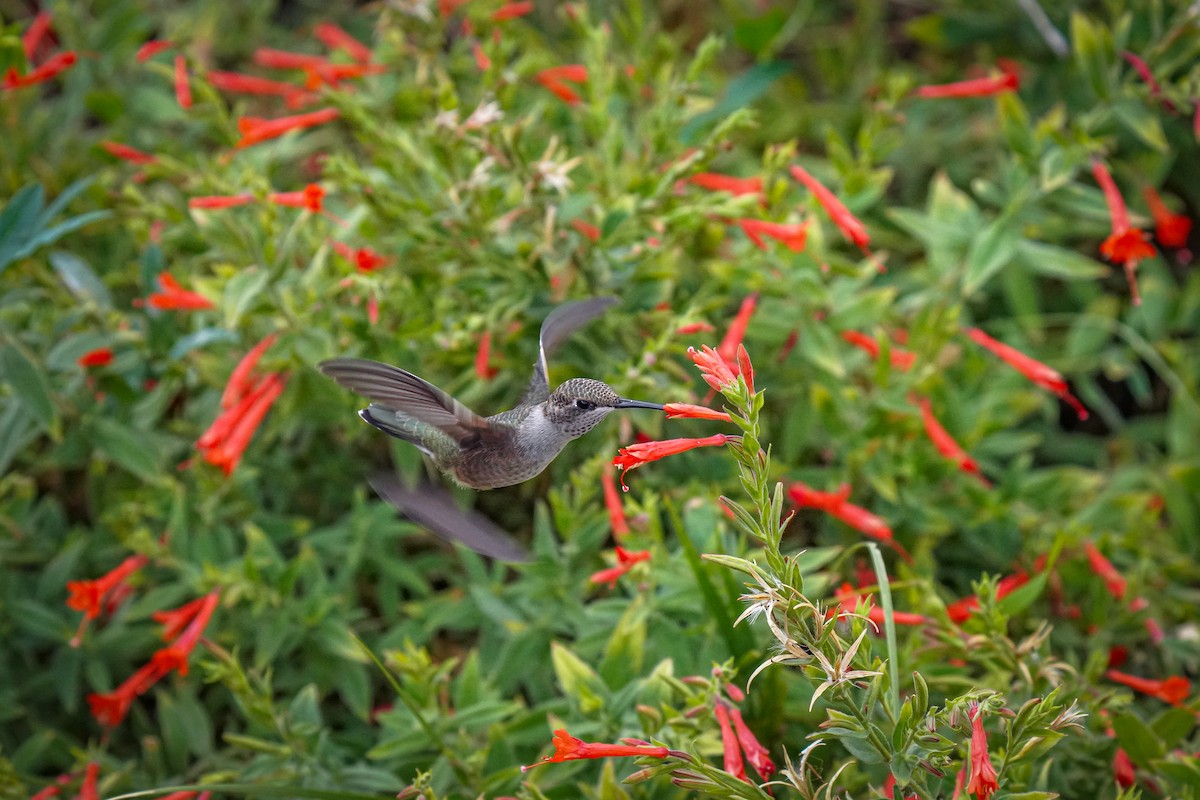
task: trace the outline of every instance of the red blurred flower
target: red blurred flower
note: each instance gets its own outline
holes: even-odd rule
[[[85,769],[85,775],[78,794],[76,800],[99,800],[98,788],[97,783],[98,783],[99,763],[90,761]]]
[[[352,59],[361,63],[370,62],[372,55],[371,50],[336,24],[325,22],[315,25],[314,32],[315,36],[327,47],[332,50],[340,49],[347,53]]]
[[[976,461],[968,455],[936,418],[933,413],[930,401],[926,398],[915,398],[920,410],[924,427],[928,437],[942,456],[956,463],[960,470],[976,476],[985,486],[990,488],[991,484],[982,473]]]
[[[145,62],[157,54],[174,46],[172,41],[159,39],[157,40],[151,40],[141,45],[136,54],[136,60],[140,62]]]
[[[261,66],[277,69],[310,69],[326,65],[330,63],[326,57],[318,55],[292,52],[263,47],[257,49],[253,55],[253,62]]]
[[[878,358],[881,351],[880,345],[875,338],[857,331],[845,331],[840,335],[844,340],[869,354],[873,358]],[[889,349],[890,366],[905,371],[909,370],[915,362],[915,354],[911,352],[892,345]]]
[[[596,584],[607,584],[610,589],[614,588],[619,578],[631,570],[635,563],[650,560],[651,554],[650,550],[636,551],[628,551],[618,545],[615,549],[617,560],[616,566],[595,572],[589,578],[589,582]]]
[[[1172,213],[1163,202],[1157,191],[1152,187],[1147,186],[1144,190],[1144,196],[1149,207],[1155,223],[1155,235],[1161,245],[1176,249],[1185,247],[1192,227],[1192,220],[1185,215]]]
[[[276,204],[291,207],[303,208],[314,213],[321,213],[323,206],[323,201],[326,191],[318,184],[310,183],[303,190],[288,192],[273,192],[268,195],[268,200]]]
[[[544,757],[534,764],[522,766],[522,772],[549,763],[557,763],[574,760],[614,757],[643,756],[658,758],[666,758],[669,754],[668,748],[659,746],[641,745],[623,745],[585,742],[571,735],[564,729],[554,730],[553,744],[556,750],[553,755]]]
[[[960,624],[966,621],[980,606],[978,596],[970,595],[959,600],[947,606],[946,610],[951,621]],[[1000,579],[997,584],[996,595],[998,600],[1003,598],[1019,587],[1025,585],[1028,581],[1028,576],[1023,572],[1018,572]]]
[[[846,615],[854,614],[861,601],[870,605],[866,616],[875,627],[875,631],[882,630],[885,623],[885,616],[884,609],[871,603],[869,595],[862,594],[848,582],[844,582],[835,593],[835,599],[838,604],[838,609],[834,613]],[[923,625],[929,620],[922,615],[914,613],[897,611],[893,610],[893,619],[896,625],[918,626]]]
[[[102,611],[104,602],[119,586],[124,585],[135,572],[148,563],[149,559],[142,555],[134,555],[127,558],[120,564],[99,578],[80,581],[71,581],[66,584],[69,596],[66,602],[69,608],[84,612],[85,619],[96,619]]]
[[[865,225],[852,214],[836,196],[799,165],[792,165],[790,171],[794,178],[804,184],[815,197],[834,223],[842,232],[849,239],[865,253],[868,252],[869,236]]]
[[[737,707],[731,707],[729,712],[737,739],[747,759],[753,768],[765,782],[775,771],[775,766],[769,755],[769,751],[764,747],[746,725],[740,711]]]
[[[354,265],[358,271],[368,273],[380,268],[389,261],[377,252],[368,247],[354,248],[340,241],[331,240],[330,244],[340,256]]]
[[[100,146],[107,152],[117,158],[133,163],[142,165],[157,162],[157,157],[153,155],[123,144],[108,140],[100,141]]]
[[[761,195],[763,190],[763,181],[761,177],[741,178],[718,173],[704,172],[695,174],[686,179],[689,183],[710,191],[723,191],[738,196],[750,194]]]
[[[484,331],[480,338],[474,362],[474,367],[477,377],[483,380],[490,380],[495,377],[499,370],[490,364],[491,336],[490,331]]]
[[[869,537],[885,543],[892,547],[908,562],[912,559],[904,548],[893,540],[893,532],[883,519],[864,508],[849,502],[850,484],[844,483],[835,492],[825,492],[814,489],[797,480],[788,487],[788,495],[800,508],[815,508],[829,514],[842,521]]]
[[[972,734],[970,746],[970,777],[965,787],[966,794],[974,793],[979,800],[987,800],[998,788],[997,775],[990,759],[986,734],[982,724],[982,709],[977,707],[972,717]]]
[[[52,22],[52,15],[48,12],[42,11],[36,15],[21,37],[22,46],[27,62],[32,63],[39,48],[50,29]]]
[[[1087,420],[1088,412],[1081,402],[1071,394],[1066,380],[1059,372],[1012,347],[1002,343],[977,328],[968,328],[967,335],[976,343],[992,352],[1032,382],[1047,389],[1072,406],[1080,420]]]
[[[527,0],[519,2],[509,2],[492,13],[491,18],[495,22],[503,21],[524,16],[532,12],[534,8],[534,3]]]
[[[928,99],[941,98],[983,97],[1017,90],[1019,86],[1019,76],[1014,72],[1005,71],[1002,75],[961,81],[947,84],[922,86],[917,88],[915,93],[919,97]]]
[[[281,373],[270,373],[254,382],[252,376],[253,368],[274,338],[269,336],[242,359],[231,374],[221,399],[222,411],[197,441],[197,448],[203,452],[206,461],[222,468],[227,476],[232,473],[262,420],[286,385],[286,377]]]
[[[490,58],[479,42],[474,42],[472,45],[472,52],[477,67],[480,72],[486,72],[491,69],[492,63]]]
[[[1113,669],[1108,669],[1105,674],[1108,679],[1126,686],[1144,694],[1154,697],[1172,705],[1180,706],[1190,693],[1191,686],[1188,680],[1180,676],[1171,676],[1162,680],[1156,680],[1138,677]]]
[[[213,590],[207,595],[172,611],[157,612],[152,615],[153,619],[164,624],[163,638],[169,640],[175,638],[170,644],[154,653],[151,662],[159,667],[164,675],[173,669],[182,676],[187,674],[189,657],[210,621],[219,601],[219,590]]]
[[[78,358],[77,363],[82,367],[87,368],[108,366],[113,360],[113,353],[111,349],[106,347],[102,347],[88,351]]]
[[[725,445],[731,437],[724,434],[717,434],[703,438],[685,438],[632,444],[619,450],[619,454],[613,460],[613,465],[623,470],[621,478],[622,489],[628,491],[625,481],[629,471],[666,457],[701,447]]]
[[[614,539],[619,541],[629,533],[629,529],[623,507],[622,498],[616,488],[616,484],[611,473],[604,469],[600,476],[603,490],[605,505],[607,510]]]
[[[102,725],[109,728],[116,727],[124,719],[136,698],[147,691],[166,674],[162,666],[152,660],[140,668],[113,691],[106,693],[93,693],[88,695],[87,700],[93,716]]]
[[[684,403],[668,403],[664,405],[664,410],[668,419],[685,418],[703,419],[716,421],[733,422],[729,413],[712,409],[702,406]]]
[[[1,88],[5,90],[21,88],[48,81],[73,66],[77,60],[77,54],[73,51],[66,51],[54,55],[44,63],[26,74],[20,74],[12,66],[5,74]]]
[[[1127,589],[1127,581],[1107,558],[1089,540],[1084,546],[1092,571],[1104,580],[1108,591],[1115,599],[1124,599]]]
[[[239,401],[253,390],[253,381],[252,374],[262,356],[274,343],[276,336],[273,332],[265,337],[242,357],[232,372],[220,400],[220,407],[225,411],[236,405]]]
[[[237,195],[225,195],[201,196],[190,198],[188,202],[189,209],[221,209],[254,203],[256,199],[252,194],[244,193]]]
[[[152,293],[147,300],[148,304],[153,308],[165,310],[201,310],[214,308],[214,304],[207,298],[195,292],[183,289],[168,272],[161,272],[157,279],[161,288],[159,292]]]
[[[536,80],[544,87],[569,104],[574,106],[580,102],[580,95],[566,83],[582,84],[588,80],[588,73],[585,66],[577,64],[547,68],[541,71],[536,76]]]
[[[193,105],[193,99],[191,91],[186,59],[184,55],[177,53],[174,63],[174,86],[177,103],[184,109],[190,109]]]
[[[296,108],[314,100],[315,95],[293,84],[235,72],[211,71],[206,74],[206,78],[215,88],[226,92],[257,95],[279,96],[284,98],[289,108]]]
[[[714,390],[721,391],[730,384],[736,382],[736,376],[732,371],[725,360],[717,352],[707,345],[703,345],[701,350],[697,351],[694,347],[689,347],[687,352],[689,357],[699,368],[706,383]]]
[[[61,794],[65,786],[69,784],[75,777],[79,773],[62,773],[53,782],[38,792],[31,796],[30,800],[48,800]]]
[[[733,730],[729,717],[729,712],[723,703],[718,702],[714,710],[720,729],[723,748],[723,768],[726,772],[743,781],[750,783],[749,779],[745,772],[741,749]]]
[[[598,241],[601,235],[601,231],[598,227],[587,222],[581,219],[574,219],[570,223],[574,229],[591,241],[594,242]]]
[[[759,249],[763,250],[767,247],[763,237],[773,238],[793,252],[801,252],[805,248],[808,231],[808,222],[789,224],[778,223],[749,218],[741,218],[736,221],[746,235]]]
[[[730,324],[726,334],[715,350],[730,368],[737,368],[737,349],[742,343],[751,318],[755,311],[759,295],[756,291],[744,298],[734,319]]]
[[[236,146],[242,148],[281,136],[290,131],[304,129],[329,122],[339,117],[340,113],[336,108],[326,108],[315,111],[294,115],[270,119],[251,117],[243,117],[238,120],[238,129],[241,137]]]
[[[1110,261],[1123,264],[1130,287],[1133,303],[1138,306],[1141,302],[1136,283],[1135,270],[1140,259],[1151,257],[1155,254],[1154,248],[1146,239],[1146,234],[1142,231],[1131,227],[1126,205],[1106,166],[1098,158],[1092,161],[1093,176],[1102,189],[1110,215],[1112,233],[1100,246],[1101,253]]]
[[[715,329],[712,325],[706,322],[701,321],[685,324],[675,329],[674,333],[677,335],[691,335],[697,333],[714,331]]]
[[[1133,786],[1136,782],[1135,767],[1124,749],[1118,747],[1115,752],[1112,764],[1113,777],[1116,783],[1123,788],[1128,788]]]
[[[326,85],[337,88],[343,80],[360,78],[370,74],[380,74],[385,71],[385,66],[378,64],[337,64],[326,62],[304,69],[305,75],[305,89],[314,90]]]

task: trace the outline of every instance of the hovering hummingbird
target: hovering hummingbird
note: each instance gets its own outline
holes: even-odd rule
[[[463,486],[476,489],[491,489],[520,483],[541,473],[568,443],[595,428],[612,410],[634,408],[663,410],[663,405],[623,398],[602,381],[583,378],[569,379],[550,392],[547,360],[572,333],[618,302],[614,297],[602,297],[561,305],[546,318],[540,331],[539,354],[528,386],[514,409],[484,418],[425,380],[398,367],[361,359],[341,358],[322,362],[318,368],[340,385],[370,399],[371,405],[359,412],[362,419],[382,431],[414,445],[431,458],[437,467]]]

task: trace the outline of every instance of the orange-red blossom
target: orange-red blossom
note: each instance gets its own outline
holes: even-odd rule
[[[1191,682],[1181,676],[1171,676],[1165,679],[1157,680],[1142,678],[1113,669],[1109,669],[1105,674],[1108,679],[1126,686],[1144,694],[1155,697],[1165,702],[1176,706],[1181,705],[1191,692]]]
[[[686,179],[689,183],[710,191],[724,191],[736,196],[751,194],[756,195],[761,195],[763,191],[763,181],[761,177],[741,178],[720,173],[705,172],[692,175]]]
[[[764,237],[775,239],[793,252],[801,252],[805,248],[808,232],[808,222],[786,224],[751,218],[739,218],[736,222],[749,239],[761,250],[766,250],[767,246]]]
[[[114,356],[111,348],[101,347],[89,351],[85,353],[77,359],[77,363],[82,367],[86,368],[107,366],[112,363]]]
[[[733,422],[729,413],[712,409],[702,406],[684,403],[666,403],[664,409],[667,419],[686,418],[702,419],[729,422]]]
[[[880,345],[875,338],[861,332],[851,330],[841,333],[842,339],[867,353],[873,358],[878,358],[881,351]],[[916,357],[912,352],[892,345],[889,351],[890,366],[907,372],[913,365]]]
[[[222,412],[196,442],[197,447],[203,454],[206,461],[221,468],[227,476],[232,473],[261,422],[286,385],[286,377],[281,373],[271,373],[255,381],[252,374],[258,360],[274,339],[269,336],[245,356],[231,374],[221,399]]]
[[[66,51],[54,55],[40,66],[25,74],[18,73],[16,69],[11,66],[5,74],[1,87],[5,90],[22,88],[44,82],[49,80],[73,66],[77,60],[77,54],[73,51]]]
[[[883,519],[864,508],[849,502],[850,484],[844,483],[834,492],[822,492],[798,481],[788,487],[788,495],[800,508],[816,508],[844,522],[869,537],[892,546],[907,561],[911,561],[911,557],[904,548],[893,540],[893,532]]]
[[[643,756],[657,758],[666,758],[671,752],[664,746],[614,744],[585,742],[571,735],[564,729],[556,729],[552,740],[555,750],[553,755],[544,757],[534,764],[521,767],[522,772],[549,763],[557,763],[574,760],[614,757],[636,757]]]
[[[947,613],[951,621],[960,624],[966,621],[980,606],[979,600],[976,595],[970,595],[951,604],[946,607]],[[1000,579],[997,584],[996,591],[997,600],[1001,599],[1028,582],[1028,576],[1023,572],[1018,572]]]
[[[687,352],[689,357],[699,368],[706,383],[713,389],[717,391],[722,391],[731,384],[736,383],[736,377],[724,358],[709,346],[703,345],[699,351],[690,346]]]
[[[568,82],[579,84],[585,83],[588,79],[588,71],[584,65],[575,64],[547,68],[541,71],[536,76],[536,80],[545,88],[570,105],[578,105],[581,100],[580,95],[571,87],[567,85]]]
[[[989,96],[1018,90],[1020,84],[1019,77],[1015,72],[1005,71],[1002,75],[973,79],[938,85],[926,85],[917,88],[915,94],[919,97],[928,99],[978,97]]]
[[[238,149],[279,137],[290,131],[304,129],[330,122],[339,117],[340,113],[337,108],[326,108],[315,111],[271,119],[255,117],[241,117],[236,124],[241,137],[237,144]]]
[[[1093,572],[1104,580],[1108,592],[1115,598],[1119,600],[1124,599],[1127,589],[1127,581],[1116,568],[1095,546],[1092,542],[1086,542],[1084,546],[1090,566]]]
[[[246,94],[276,96],[283,97],[289,108],[296,108],[314,100],[315,95],[291,83],[234,72],[210,71],[205,76],[215,88],[225,92]]]
[[[854,216],[842,202],[828,189],[802,167],[798,165],[791,165],[790,170],[792,176],[806,186],[842,233],[864,252],[868,252],[869,235],[864,224]]]
[[[839,605],[835,613],[844,615],[853,614],[860,603],[865,600],[869,605],[869,609],[866,615],[877,631],[883,628],[885,621],[884,609],[871,603],[868,595],[860,594],[859,590],[848,582],[844,582],[835,593],[835,599]],[[918,626],[925,624],[928,620],[922,615],[909,612],[903,612],[893,610],[893,619],[896,625]]]
[[[619,541],[630,532],[624,511],[621,497],[611,473],[603,470],[600,476],[603,490],[605,505],[610,521],[610,525],[614,538]]]
[[[154,308],[162,310],[202,310],[214,308],[212,301],[200,294],[183,288],[169,273],[163,272],[158,275],[157,280],[160,286],[160,291],[151,294],[147,299],[147,304]],[[135,305],[141,305],[141,301],[135,301]]]
[[[177,54],[174,63],[174,89],[178,105],[185,110],[191,108],[193,104],[193,98],[190,86],[190,82],[185,55]]]
[[[924,428],[928,437],[942,456],[956,463],[960,470],[976,476],[985,486],[990,488],[991,484],[983,475],[978,464],[956,441],[933,414],[931,402],[926,398],[909,398],[915,399],[920,409]]]
[[[1100,246],[1101,253],[1111,262],[1123,264],[1129,285],[1133,304],[1140,305],[1141,300],[1136,281],[1135,271],[1139,260],[1156,255],[1153,246],[1147,241],[1145,232],[1131,226],[1125,202],[1109,171],[1102,161],[1097,159],[1092,162],[1093,176],[1103,191],[1110,215],[1111,233]]]
[[[288,192],[273,192],[268,195],[268,200],[276,204],[290,207],[303,208],[314,213],[321,213],[323,206],[323,201],[326,191],[318,184],[310,183],[303,190]]]
[[[1164,246],[1178,249],[1186,246],[1193,223],[1191,219],[1185,215],[1173,213],[1168,209],[1155,189],[1147,186],[1143,193],[1155,224],[1155,234],[1160,244]]]
[[[340,49],[347,53],[353,59],[361,63],[370,62],[372,54],[371,50],[340,27],[335,24],[323,21],[315,26],[314,33],[317,38],[330,49]]]
[[[330,243],[334,250],[343,258],[353,264],[359,272],[367,273],[372,272],[387,264],[389,260],[370,247],[354,248],[340,241],[332,240]]]
[[[490,380],[495,377],[499,370],[490,363],[491,345],[491,331],[484,331],[480,338],[474,362],[475,373],[481,380]]]
[[[157,157],[153,155],[124,144],[108,140],[100,141],[100,146],[107,152],[117,158],[133,163],[142,165],[157,162]]]
[[[988,800],[998,789],[997,773],[991,763],[986,734],[982,722],[982,709],[977,707],[972,717],[972,735],[970,745],[970,778],[966,783],[965,790],[967,794],[975,794],[978,800]]]
[[[127,594],[129,578],[150,560],[144,555],[135,555],[127,558],[119,565],[98,578],[79,581],[69,581],[66,586],[69,594],[66,605],[73,610],[81,611],[84,615],[77,630],[70,643],[74,647],[78,646],[89,623],[98,617],[107,605],[110,613]]]
[[[996,340],[978,328],[968,328],[967,335],[976,343],[992,352],[1032,382],[1047,389],[1071,405],[1080,420],[1087,420],[1088,411],[1077,398],[1071,394],[1066,380],[1059,372],[1012,347]]]
[[[629,471],[666,457],[702,447],[725,445],[729,440],[738,438],[720,434],[702,438],[684,438],[631,444],[627,447],[621,448],[612,463],[622,470],[621,483],[623,490],[628,491],[625,481]]]
[[[615,549],[617,564],[613,567],[595,572],[589,578],[589,582],[596,584],[607,584],[610,589],[614,588],[619,578],[631,570],[636,563],[650,560],[651,554],[650,550],[630,551],[618,545]]]

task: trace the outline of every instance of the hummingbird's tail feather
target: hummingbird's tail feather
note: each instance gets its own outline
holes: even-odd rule
[[[359,415],[364,421],[383,432],[414,445],[425,454],[433,457],[434,453],[426,446],[418,431],[412,424],[412,420],[406,420],[400,417],[393,411],[377,404],[373,404],[359,411]]]
[[[447,541],[459,543],[481,554],[503,561],[515,562],[528,561],[530,557],[526,549],[515,539],[485,516],[472,510],[460,508],[448,492],[432,485],[411,488],[404,485],[392,474],[378,473],[370,478],[370,484],[379,495],[411,519]]]

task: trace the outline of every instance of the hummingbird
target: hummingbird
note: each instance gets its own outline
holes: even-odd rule
[[[515,408],[484,418],[439,388],[406,370],[379,362],[341,357],[320,363],[317,368],[340,385],[363,396],[372,402],[358,413],[362,419],[383,432],[410,443],[431,458],[438,469],[466,488],[485,490],[514,485],[539,475],[570,441],[591,431],[614,410],[637,408],[663,410],[663,405],[624,398],[602,381],[575,377],[549,390],[547,359],[577,330],[618,302],[614,297],[599,297],[558,306],[544,321],[539,336],[539,354],[529,383]]]

